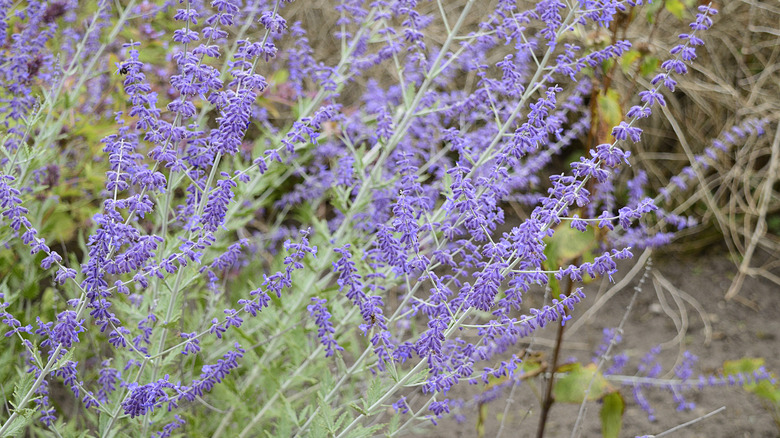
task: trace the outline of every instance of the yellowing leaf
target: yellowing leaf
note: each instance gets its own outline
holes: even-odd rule
[[[639,51],[632,49],[627,52],[622,56],[620,61],[621,65],[621,69],[622,69],[624,73],[628,73],[635,62],[641,57],[641,53]]]
[[[286,69],[277,69],[271,77],[271,81],[275,84],[277,85],[281,84],[286,83],[289,78],[289,71]]]
[[[554,385],[553,392],[554,399],[559,402],[570,403],[581,403],[585,398],[587,393],[587,400],[595,400],[600,398],[610,389],[607,381],[601,373],[597,371],[597,366],[594,364],[590,364],[584,367],[579,363],[572,363],[564,366],[557,370],[556,373],[565,373],[565,376],[557,379]]]
[[[625,408],[625,403],[620,393],[618,392],[612,392],[603,397],[602,406],[600,411],[600,415],[602,430],[602,436],[605,438],[618,438],[622,425],[622,420]]]
[[[685,6],[682,1],[678,0],[667,0],[665,3],[665,9],[679,19],[682,19],[685,11]]]
[[[576,259],[580,257],[585,257],[598,246],[598,241],[595,232],[592,228],[588,228],[583,232],[571,228],[569,222],[564,222],[557,226],[553,235],[544,239],[547,246],[544,251],[549,263],[549,268],[554,269],[567,263],[571,263]]]
[[[620,101],[620,95],[615,90],[609,89],[605,95],[598,95],[598,108],[600,120],[610,126],[617,126],[622,120],[623,111],[621,110]]]
[[[741,373],[751,373],[757,370],[765,364],[765,360],[762,358],[742,358],[737,360],[725,361],[723,366],[724,374],[727,375],[731,375]]]
[[[748,376],[752,376],[754,372],[759,370],[765,363],[764,358],[743,358],[736,360],[724,362],[723,368],[725,376],[741,374]],[[772,403],[777,407],[780,406],[780,385],[776,383],[774,384],[768,380],[762,380],[756,383],[748,383],[743,386],[743,389],[758,396]]]

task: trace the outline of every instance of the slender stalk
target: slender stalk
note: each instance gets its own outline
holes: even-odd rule
[[[727,407],[723,406],[709,413],[695,419],[679,425],[665,431],[656,435],[651,435],[648,437],[655,438],[659,438],[664,436],[669,435],[684,428],[706,419],[719,413],[725,410]]]
[[[539,423],[537,429],[537,438],[543,438],[549,413],[554,403],[553,391],[555,378],[555,371],[557,367],[563,343],[563,337],[565,326],[566,317],[568,313],[568,309],[564,307],[563,315],[561,315],[561,322],[558,328],[553,354],[553,358],[547,373],[549,376],[546,382],[546,388],[543,393]],[[573,288],[573,281],[569,279],[567,284],[565,296],[569,296]]]

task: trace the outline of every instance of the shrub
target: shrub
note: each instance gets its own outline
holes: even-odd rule
[[[2,322],[7,326],[2,381],[18,380],[0,434],[15,435],[31,427],[67,437],[83,431],[101,436],[257,436],[398,434],[449,413],[448,393],[458,384],[518,375],[523,357],[511,354],[522,339],[551,324],[561,332],[585,295],[576,284],[617,273],[617,260],[632,258],[632,249],[665,245],[672,232],[656,232],[661,220],[683,229],[690,222],[658,207],[640,170],[631,168],[631,145],[641,141],[641,122],[662,106],[695,59],[717,11],[704,5],[667,56],[657,58],[616,36],[601,38],[601,32],[643,19],[643,2],[541,1],[523,11],[507,0],[490,7],[476,2],[346,1],[309,8],[287,2],[187,1],[162,4],[102,1],[84,8],[68,1],[0,3],[4,129],[0,181]],[[618,74],[617,65],[628,77],[649,79],[650,87],[624,96],[608,86],[594,90],[593,83]],[[523,308],[523,296],[529,293],[550,296],[546,306]],[[744,120],[743,133],[762,134],[763,120]],[[319,29],[334,29],[326,44]],[[310,19],[324,8],[337,12]],[[424,397],[407,398],[416,387]]]

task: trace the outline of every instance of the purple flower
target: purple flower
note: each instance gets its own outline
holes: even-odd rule
[[[97,396],[97,400],[104,403],[108,401],[108,397],[116,390],[117,384],[121,382],[121,372],[114,368],[110,367],[110,360],[104,360],[101,365],[102,367],[99,372],[98,384],[100,385]]]
[[[219,320],[216,318],[214,318],[211,323],[211,326],[209,330],[209,333],[215,335],[218,339],[222,339],[223,335],[227,330],[227,327],[221,324]]]
[[[434,413],[430,418],[433,423],[436,424],[435,419],[440,418],[445,414],[450,412],[449,403],[449,399],[444,399],[446,400],[433,402],[429,407],[429,410]]]
[[[244,87],[237,91],[228,91],[221,97],[225,105],[218,120],[219,128],[212,136],[212,146],[215,152],[225,155],[232,155],[238,152],[249,124],[251,110],[251,106],[256,99],[256,95],[253,89],[256,88],[260,91],[265,87],[264,81],[253,81],[250,86],[250,81],[243,80]]]
[[[308,305],[307,309],[311,317],[315,319],[315,322],[318,328],[318,336],[322,345],[326,347],[326,357],[332,356],[336,350],[342,351],[343,349],[335,340],[333,337],[333,333],[335,333],[335,329],[330,321],[331,315],[325,306],[327,300],[314,297],[311,300],[313,304]]]
[[[85,319],[77,320],[75,311],[63,311],[57,315],[58,322],[51,332],[50,337],[53,342],[53,346],[61,345],[66,348],[70,348],[75,343],[79,342],[78,334],[85,331],[83,325]]]
[[[392,406],[396,413],[404,414],[409,412],[409,407],[407,403],[406,398],[407,397],[403,396],[401,398],[392,404]]]
[[[579,218],[579,216],[575,214],[572,218],[571,224],[570,227],[579,231],[583,232],[587,230],[588,223],[585,221]]]
[[[238,367],[238,359],[242,358],[246,351],[238,343],[234,343],[234,347],[226,353],[214,365],[204,365],[201,369],[201,373],[198,379],[194,380],[190,386],[186,387],[182,387],[178,389],[179,393],[175,400],[170,400],[174,403],[178,403],[181,400],[193,401],[196,396],[202,396],[205,392],[209,392],[216,384],[221,382],[230,374],[232,370]]]
[[[140,385],[133,383],[128,386],[130,390],[129,394],[122,403],[123,412],[132,418],[150,413],[161,406],[169,399],[165,389],[174,387],[168,380],[168,374],[165,377],[155,382],[144,385]]]
[[[342,257],[337,262],[333,262],[334,272],[339,274],[337,281],[339,288],[342,292],[346,289],[346,296],[353,301],[354,304],[359,305],[362,301],[366,299],[366,295],[363,291],[362,277],[357,272],[356,265],[351,259],[352,255],[349,251],[350,245],[348,244],[341,248],[335,248],[334,251]]]
[[[200,345],[200,341],[197,337],[197,333],[194,332],[190,333],[181,333],[180,336],[186,340],[184,348],[181,353],[184,355],[193,354],[197,354],[201,349]]]
[[[507,263],[497,263],[487,267],[480,272],[476,274],[477,279],[469,296],[468,303],[475,308],[484,311],[489,311],[493,305],[504,277],[501,273],[507,267]]]
[[[630,137],[633,142],[639,142],[642,131],[641,129],[636,127],[632,127],[625,122],[621,122],[618,126],[614,127],[612,131],[612,135],[618,140],[625,140]]]
[[[232,189],[238,185],[231,179],[229,179],[227,174],[222,174],[226,179],[219,180],[216,187],[211,193],[206,204],[201,222],[206,230],[211,231],[216,231],[223,224],[228,205],[234,196]]]
[[[663,106],[667,105],[662,95],[657,89],[653,88],[653,89],[639,92],[640,100],[650,106],[651,106],[657,103]],[[677,72],[681,74],[685,72]]]
[[[181,428],[187,422],[182,418],[176,414],[174,416],[174,421],[170,422],[163,427],[163,430],[152,435],[155,438],[169,438],[173,432],[177,429]]]
[[[597,146],[595,151],[591,150],[591,155],[603,161],[606,166],[611,167],[617,167],[623,162],[629,164],[628,158],[631,154],[630,151],[624,151],[618,147],[610,144],[601,144]]]
[[[647,106],[632,106],[627,113],[627,117],[645,118],[649,117],[652,113],[651,107]]]

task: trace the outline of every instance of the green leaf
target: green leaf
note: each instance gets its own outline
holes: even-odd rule
[[[369,412],[363,407],[359,406],[358,404],[353,402],[349,404],[350,407],[362,415],[368,416]],[[365,399],[364,401],[364,405],[366,403]]]
[[[416,93],[415,89],[415,85],[413,82],[409,82],[409,83],[404,91],[404,100],[407,104],[412,102]],[[406,108],[409,109],[411,108]]]
[[[335,414],[332,409],[330,405],[326,403],[321,393],[318,396],[318,405],[320,408],[318,416],[322,421],[322,425],[326,430],[331,431],[334,429],[335,419]]]
[[[394,383],[398,383],[400,379],[398,374],[398,370],[395,364],[391,364],[387,369],[390,377]]]
[[[652,56],[648,56],[644,58],[640,67],[640,72],[642,76],[649,76],[653,74],[657,70],[659,63],[659,58]]]
[[[349,412],[344,412],[338,419],[335,424],[333,430],[334,428],[334,432],[346,424],[347,420],[351,418],[349,414]]]
[[[633,65],[637,60],[641,58],[641,54],[639,51],[632,49],[627,52],[622,56],[620,61],[621,65],[621,69],[622,69],[624,73],[628,73]]]
[[[236,332],[239,336],[241,338],[249,345],[255,344],[256,340],[239,327],[233,327],[232,330],[236,331]]]
[[[375,376],[369,383],[366,396],[364,399],[364,406],[367,408],[373,405],[381,399],[385,392],[384,387],[380,378]]]
[[[411,386],[416,385],[425,381],[426,381],[429,373],[430,372],[426,369],[423,370],[418,372],[418,373],[411,377],[407,385],[407,386]]]
[[[34,375],[31,373],[23,373],[17,369],[17,373],[22,375],[17,379],[19,379],[14,387],[14,394],[13,392],[14,401],[13,403],[15,407],[20,407],[21,402],[25,396],[32,388],[34,381]]]
[[[765,365],[765,360],[762,358],[742,358],[737,360],[729,361],[724,362],[723,368],[725,376],[738,375],[738,374],[751,375]],[[780,385],[776,383],[774,384],[768,380],[763,380],[757,383],[748,383],[742,386],[744,390],[770,402],[776,406],[780,407]]]
[[[69,349],[66,354],[61,357],[52,368],[50,372],[54,373],[53,372],[58,370],[67,364],[67,362],[72,360],[73,356],[73,349]]]
[[[314,437],[312,438],[327,437],[328,434],[325,423],[321,416],[319,414],[312,423],[309,436]],[[276,434],[267,433],[268,438],[278,436]]]
[[[271,77],[271,82],[276,85],[283,84],[287,82],[289,78],[289,71],[286,69],[277,69]]]
[[[667,0],[664,4],[666,10],[679,19],[682,19],[685,11],[685,6],[682,1],[678,0]]]
[[[598,113],[601,121],[610,126],[617,126],[622,121],[623,113],[620,104],[620,96],[618,92],[610,88],[605,94],[600,94],[597,99],[598,107]]]
[[[293,436],[293,424],[290,419],[284,416],[281,416],[276,424],[276,429],[274,432],[274,437],[285,436]]]
[[[59,204],[51,211],[45,213],[47,216],[42,232],[53,241],[63,241],[68,242],[73,238],[77,229],[78,225],[73,219],[73,214],[69,211],[67,205]]]
[[[773,215],[772,217],[768,217],[766,218],[767,224],[767,228],[774,234],[780,234],[780,215]]]
[[[28,409],[14,410],[18,415],[11,424],[2,435],[2,438],[19,436],[23,432],[25,431],[27,427],[33,420],[35,410],[27,408]]]
[[[183,299],[184,294],[180,291],[176,294],[176,296],[172,303],[170,297],[173,292],[171,290],[168,284],[162,279],[162,283],[161,287],[167,289],[165,293],[167,299],[162,300],[163,303],[160,307],[160,313],[164,315],[168,315],[168,308],[171,307],[173,308],[170,319],[160,321],[160,326],[169,329],[178,329],[179,325],[178,322],[182,315]],[[182,270],[186,268],[178,268]]]
[[[730,361],[725,361],[723,365],[723,371],[726,376],[742,373],[752,373],[765,365],[765,360],[762,358],[743,358]]]
[[[401,416],[399,415],[394,415],[392,416],[391,416],[390,420],[387,424],[387,432],[385,436],[389,437],[394,435],[398,430],[400,426],[400,422]]]
[[[601,66],[603,74],[609,74],[615,64],[615,60],[610,58],[604,61],[603,61]]]
[[[602,430],[602,436],[605,438],[618,438],[622,426],[622,420],[625,409],[625,403],[622,396],[619,392],[611,392],[604,397],[600,415]]]
[[[104,413],[100,413],[98,421],[99,426],[100,436],[104,438],[110,438],[116,435],[118,431],[116,420],[112,425],[112,430],[106,430],[111,422],[111,415]]]
[[[487,421],[488,411],[488,407],[487,403],[479,403],[478,408],[478,416],[477,420],[476,429],[477,436],[481,438],[485,436],[485,425]]]
[[[546,266],[549,269],[555,269],[580,257],[585,258],[592,251],[598,247],[598,241],[594,229],[589,227],[584,232],[571,228],[570,222],[563,222],[555,228],[553,235],[544,239],[546,246],[544,253],[547,257]]]
[[[655,1],[647,5],[645,9],[646,11],[646,18],[649,23],[655,23],[655,16],[662,6],[664,2],[659,1]]]
[[[349,436],[351,438],[366,438],[375,436],[376,432],[383,428],[384,426],[383,424],[379,424],[367,428],[363,426],[359,425],[354,428],[350,431]]]
[[[542,365],[541,361],[536,358],[532,355],[528,355],[532,357],[524,359],[520,366],[523,375],[527,375],[536,372]]]
[[[566,373],[566,375],[558,379],[555,383],[553,390],[553,394],[556,401],[567,403],[581,403],[584,399],[589,386],[590,390],[587,395],[587,400],[595,400],[601,398],[604,393],[608,390],[608,383],[601,373],[597,371],[597,367],[594,363],[584,367],[579,363],[574,363],[563,366],[555,372],[560,373]]]

